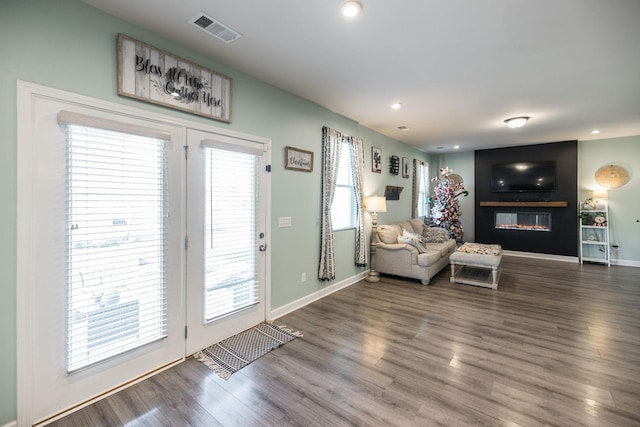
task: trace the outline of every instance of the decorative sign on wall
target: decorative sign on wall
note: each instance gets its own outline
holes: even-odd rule
[[[394,175],[398,175],[399,171],[399,162],[400,160],[398,156],[394,155],[392,155],[390,159],[390,173]]]
[[[313,172],[313,152],[305,150],[295,148],[287,146],[285,149],[285,169],[304,171],[309,172]]]
[[[129,97],[207,117],[227,123],[231,123],[231,99],[232,79],[186,60],[131,38],[123,34],[118,34],[118,95]]]

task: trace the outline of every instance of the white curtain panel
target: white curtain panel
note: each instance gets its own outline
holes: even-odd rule
[[[364,157],[364,143],[361,138],[351,137],[350,142],[354,190],[354,194],[356,205],[356,220],[355,253],[355,264],[359,266],[366,266],[366,251],[367,253],[366,239],[364,231],[364,208],[363,197]]]
[[[419,215],[419,211],[418,206],[420,198],[420,185],[421,179],[420,175],[422,170],[421,166],[423,162],[417,159],[413,159],[413,176],[412,199],[412,218],[417,218]]]
[[[331,280],[335,279],[335,258],[333,228],[331,216],[331,206],[333,202],[342,140],[342,133],[323,126],[322,146],[323,144],[322,167],[322,185],[321,192],[322,196],[321,207],[321,245],[318,275],[318,280]]]

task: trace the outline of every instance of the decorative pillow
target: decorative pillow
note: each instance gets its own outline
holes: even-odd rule
[[[398,243],[402,243],[409,244],[413,246],[417,249],[419,253],[424,253],[428,251],[424,246],[422,242],[422,237],[417,235],[413,233],[409,233],[406,229],[403,229],[403,234],[398,235],[397,239]]]
[[[423,232],[423,236],[425,240],[425,243],[442,243],[449,239],[448,232],[444,229],[436,227],[424,227]]]
[[[424,228],[424,221],[420,218],[414,218],[410,220],[411,224],[414,232],[418,234],[423,234]]]
[[[405,229],[410,232],[414,232],[414,230],[410,221],[401,221],[397,223],[400,227],[402,229],[400,230]]]
[[[396,224],[392,224],[390,225],[383,225],[377,226],[377,233],[379,238],[382,243],[389,244],[393,244],[398,243],[397,237],[401,232],[401,228]]]

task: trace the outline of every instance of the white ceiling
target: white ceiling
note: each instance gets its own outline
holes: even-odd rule
[[[339,12],[342,0],[140,0],[82,0],[88,4],[187,47],[241,72],[314,102],[388,136],[430,152],[451,151],[458,144],[461,151],[554,141],[599,139],[640,134],[640,0],[362,0],[363,12],[354,19],[345,19]],[[244,35],[228,45],[188,22],[202,11]],[[507,129],[502,120],[520,115],[531,116],[529,123],[521,129]],[[390,110],[391,102],[403,102],[402,110]],[[596,136],[590,132],[596,128],[602,132]],[[398,126],[407,126],[410,130],[400,131]]]

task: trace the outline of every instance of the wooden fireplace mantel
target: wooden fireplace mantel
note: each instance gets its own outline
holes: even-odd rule
[[[531,201],[527,202],[523,201],[500,202],[494,201],[480,201],[480,206],[483,207],[554,207],[561,208],[569,206],[567,201],[548,201],[544,202],[540,201]]]

